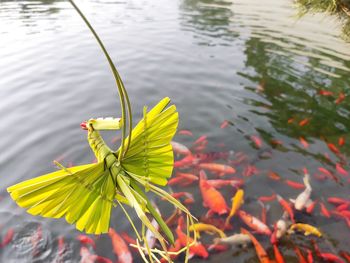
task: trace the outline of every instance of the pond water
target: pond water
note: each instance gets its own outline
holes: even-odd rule
[[[244,210],[259,217],[261,209],[257,197],[278,193],[286,199],[294,198],[302,191],[286,185],[287,179],[302,183],[304,166],[311,173],[312,199],[323,202],[330,211],[335,207],[327,202],[328,197],[350,198],[349,177],[335,168],[337,163],[347,171],[349,167],[350,119],[350,46],[339,39],[340,27],[334,19],[321,16],[307,16],[297,21],[291,0],[269,0],[264,1],[250,0],[221,1],[217,0],[134,0],[130,1],[100,0],[89,0],[77,2],[103,40],[119,70],[131,99],[136,120],[140,119],[143,105],[152,106],[166,95],[170,97],[180,113],[179,129],[191,130],[193,136],[176,135],[174,140],[190,147],[197,138],[206,134],[208,142],[204,152],[234,152],[233,160],[245,155],[245,161],[235,163],[236,177],[244,180],[245,199]],[[112,75],[97,44],[79,16],[66,1],[1,1],[0,3],[0,111],[1,115],[0,146],[1,205],[0,232],[2,240],[11,228],[15,231],[12,241],[0,251],[0,262],[58,262],[58,239],[63,236],[67,249],[63,256],[64,262],[79,262],[80,243],[75,237],[80,233],[64,221],[31,216],[15,204],[6,192],[7,186],[55,170],[52,160],[59,160],[66,165],[88,163],[95,159],[86,141],[86,133],[80,129],[79,123],[92,117],[107,116],[120,116],[119,101]],[[287,262],[298,262],[293,246],[312,248],[311,239],[316,240],[322,251],[337,254],[343,251],[349,252],[350,230],[345,221],[334,216],[330,218],[324,217],[318,205],[313,214],[297,213],[297,219],[318,227],[324,234],[323,238],[306,237],[300,234],[291,236],[282,241],[279,247]],[[237,262],[257,262],[256,251],[252,247],[244,249],[238,248],[210,255],[207,261],[230,260]],[[173,186],[174,192],[183,190],[194,193],[196,204],[190,207],[195,216],[200,217],[208,210],[201,207],[202,201],[197,184],[186,187]],[[109,236],[104,235],[96,238],[96,254],[115,260]],[[119,231],[132,232],[120,209],[113,212],[111,225]],[[275,201],[269,204],[268,224],[275,222],[282,214],[281,206]],[[271,256],[273,251],[268,238],[258,237]],[[40,235],[35,253],[31,242],[40,228]],[[114,134],[109,133],[105,136],[112,146],[117,147]],[[231,222],[236,233],[243,224],[236,218]],[[231,188],[223,191],[228,204],[234,192]],[[252,141],[252,136],[260,138],[262,146],[257,147]],[[255,174],[247,176],[249,166],[258,170]],[[279,174],[279,180],[271,180],[271,172]],[[320,168],[328,169],[334,176],[327,176]],[[204,235],[203,243],[209,243],[212,237]],[[338,146],[339,138],[345,138],[345,145]],[[326,144],[336,145],[337,149],[331,150]],[[224,121],[228,121],[227,127],[219,128]],[[200,258],[194,258],[192,262],[202,262]],[[170,210],[159,203],[160,209]]]

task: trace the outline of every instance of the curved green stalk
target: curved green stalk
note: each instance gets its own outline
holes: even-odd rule
[[[104,45],[95,31],[85,16],[75,4],[72,0],[68,0],[79,14],[82,18],[94,36],[102,50],[108,62],[116,82],[119,94],[121,106],[122,114],[123,125],[122,130],[122,139],[121,148],[119,152],[118,159],[121,160],[122,156],[126,153],[129,147],[131,138],[132,126],[132,117],[131,106],[128,95],[121,78],[115,66],[106,49]],[[124,150],[124,142],[126,135],[126,110],[125,103],[127,104],[128,118],[128,126],[129,130],[128,132],[129,136],[127,144]]]

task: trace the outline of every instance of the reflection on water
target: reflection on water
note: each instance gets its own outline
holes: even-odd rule
[[[289,0],[267,0],[263,6],[258,0],[230,1],[208,0],[116,1],[82,1],[82,7],[97,29],[120,70],[134,106],[135,120],[140,118],[142,105],[152,105],[165,95],[172,98],[180,113],[180,129],[190,129],[195,137],[176,136],[175,140],[190,146],[195,139],[204,134],[209,137],[205,152],[235,152],[234,158],[244,160],[236,163],[237,177],[244,178],[246,195],[245,206],[252,213],[259,214],[261,209],[256,201],[259,196],[281,193],[287,198],[294,197],[299,192],[283,183],[285,179],[301,182],[303,166],[307,167],[312,175],[313,198],[324,202],[331,195],[348,198],[349,188],[348,178],[336,172],[336,163],[348,170],[350,116],[349,95],[350,54],[348,45],[338,38],[334,21],[318,16],[294,20],[295,11]],[[91,117],[118,116],[114,84],[106,63],[92,37],[66,1],[1,1],[0,16],[0,49],[0,82],[1,112],[0,149],[8,149],[0,155],[0,172],[3,184],[1,188],[1,208],[4,213],[0,220],[5,227],[0,234],[3,239],[10,227],[15,231],[13,239],[0,255],[14,260],[27,258],[28,262],[35,261],[32,240],[36,240],[42,259],[78,262],[80,245],[75,239],[78,232],[62,220],[35,218],[27,214],[10,200],[5,190],[8,185],[54,170],[51,160],[60,159],[65,165],[89,163],[93,158],[78,123]],[[323,250],[336,253],[347,248],[349,230],[343,221],[324,218],[316,208],[316,217],[298,213],[297,218],[318,226],[325,232],[325,238],[319,241]],[[253,249],[237,249],[210,256],[208,262],[234,259],[238,262],[257,262]],[[310,248],[310,240],[301,236],[285,239],[281,247],[287,262],[297,262],[292,244]],[[109,238],[102,236],[96,240],[96,253],[115,260]],[[174,191],[186,190],[194,193],[197,209],[191,209],[196,216],[202,217],[201,198],[197,187],[174,187]],[[119,231],[131,231],[127,222],[120,222],[120,210],[116,209],[111,224]],[[268,220],[274,221],[282,211],[272,202]],[[321,179],[319,167],[326,168],[334,174],[336,179]],[[263,139],[259,150],[252,141],[252,135]],[[279,183],[268,178],[272,171],[282,177]],[[115,134],[107,134],[106,140],[115,148]],[[341,153],[336,155],[326,144],[335,144]],[[263,245],[272,253],[268,240],[263,239]],[[340,147],[337,142],[343,136],[346,146]],[[227,119],[229,125],[224,129],[218,128]],[[168,208],[159,203],[161,209],[168,216]],[[66,248],[59,247],[63,239]],[[211,242],[211,236],[202,242]]]

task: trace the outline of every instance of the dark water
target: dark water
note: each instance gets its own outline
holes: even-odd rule
[[[229,151],[242,152],[248,156],[248,162],[237,166],[237,177],[241,177],[247,164],[255,165],[259,174],[244,178],[246,196],[245,209],[256,216],[261,212],[255,198],[277,192],[287,198],[295,198],[300,192],[281,182],[286,179],[302,182],[302,167],[307,167],[311,174],[319,174],[318,167],[327,168],[337,176],[339,182],[329,179],[321,181],[312,176],[313,198],[325,202],[329,210],[334,208],[325,200],[331,196],[350,198],[349,178],[335,172],[335,163],[340,162],[348,170],[350,131],[349,81],[350,61],[349,45],[338,38],[339,30],[333,20],[316,16],[295,20],[291,2],[274,0],[260,1],[165,0],[145,1],[89,0],[79,4],[104,41],[121,74],[133,104],[135,119],[140,118],[143,105],[151,105],[168,95],[177,106],[180,113],[180,129],[189,129],[195,137],[177,136],[175,140],[188,146],[201,135],[207,135],[209,143],[205,151]],[[116,87],[104,57],[81,19],[66,1],[3,1],[0,4],[0,110],[1,115],[0,144],[1,207],[0,232],[2,239],[10,228],[14,229],[14,238],[0,253],[0,262],[54,262],[58,255],[58,237],[64,237],[67,248],[64,255],[65,262],[78,262],[80,245],[75,239],[78,231],[63,220],[45,219],[28,215],[11,200],[5,190],[9,185],[55,170],[52,160],[60,159],[64,165],[88,163],[94,158],[86,141],[85,134],[79,127],[80,122],[94,116],[120,116]],[[313,216],[299,215],[302,221],[318,226],[324,233],[324,239],[317,239],[322,250],[334,253],[344,250],[349,252],[350,230],[342,220],[322,217],[318,207]],[[226,259],[238,262],[257,262],[255,251],[251,249],[236,249],[210,256],[208,263]],[[298,262],[291,245],[311,247],[310,238],[296,235],[282,242],[280,248],[288,262]],[[96,253],[114,259],[109,236],[102,236],[97,239]],[[129,224],[118,209],[114,212],[111,225],[119,231],[130,231]],[[329,150],[326,142],[336,144],[341,135],[346,139],[340,157]],[[268,222],[272,223],[281,216],[281,207],[274,201],[268,214]],[[39,226],[42,233],[36,246],[40,253],[34,253],[31,241]],[[261,149],[256,149],[249,138],[253,135],[259,136],[263,142]],[[197,187],[191,186],[185,190],[194,192],[198,206],[202,203]],[[268,178],[269,171],[277,172],[283,179],[277,182]],[[345,100],[338,104],[334,103],[341,91],[346,95]],[[301,136],[308,141],[310,147],[306,148],[298,142]],[[202,208],[190,210],[198,217],[205,212]],[[261,238],[263,245],[272,253],[268,240]],[[333,92],[334,96],[320,96],[322,90]],[[229,121],[228,127],[220,130],[220,124],[225,120]],[[302,127],[297,123],[308,118],[310,123]],[[272,140],[279,140],[284,144],[276,146]],[[226,195],[228,202],[233,193],[228,191]],[[174,186],[174,191],[182,190]]]

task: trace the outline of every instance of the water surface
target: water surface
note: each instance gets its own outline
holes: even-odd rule
[[[280,182],[286,179],[302,182],[302,168],[307,167],[312,175],[313,199],[324,201],[329,209],[334,208],[325,201],[330,196],[349,198],[349,178],[336,173],[335,165],[338,161],[348,170],[349,147],[350,111],[348,96],[339,104],[335,103],[339,92],[350,95],[349,86],[350,57],[349,46],[338,37],[340,31],[335,21],[323,16],[309,16],[297,21],[290,1],[266,0],[263,5],[260,1],[178,0],[135,1],[91,0],[78,3],[99,33],[117,66],[132,100],[135,120],[140,119],[143,105],[151,106],[167,95],[177,105],[180,115],[180,129],[192,130],[194,137],[176,136],[175,140],[188,146],[201,135],[207,135],[209,143],[204,152],[232,151],[246,154],[249,160],[236,166],[237,176],[245,179],[246,202],[245,209],[258,216],[261,209],[255,198],[275,192],[282,194],[286,199],[295,197],[300,192]],[[89,163],[94,158],[86,141],[86,135],[78,125],[89,117],[120,116],[117,93],[111,72],[98,46],[81,19],[66,1],[0,1],[0,107],[1,119],[0,140],[1,208],[1,237],[11,228],[15,230],[14,240],[0,252],[1,262],[48,262],[58,260],[58,237],[63,236],[68,248],[63,258],[68,262],[78,262],[80,243],[74,239],[79,232],[63,220],[45,219],[28,215],[9,198],[5,188],[13,184],[54,170],[53,159],[60,159],[64,165]],[[325,251],[337,253],[348,248],[350,230],[342,220],[323,218],[318,208],[313,216],[299,215],[302,220],[319,227],[326,235],[318,244]],[[257,262],[255,251],[251,249],[238,249],[210,256],[208,263],[226,259],[238,262]],[[283,242],[280,248],[288,262],[298,262],[291,245],[311,247],[310,238],[298,235]],[[97,241],[96,253],[115,260],[109,238],[102,235]],[[119,231],[132,231],[120,210],[115,209],[111,225]],[[40,225],[43,233],[38,246],[41,252],[36,254],[28,243]],[[341,149],[341,158],[328,150],[327,143],[336,143],[342,135],[347,142]],[[335,174],[339,180],[316,180],[319,167],[327,168]],[[195,193],[198,209],[191,209],[195,216],[201,216],[206,210],[199,208],[202,201],[196,185],[185,190]],[[268,220],[273,223],[282,214],[277,202],[271,204]],[[254,165],[260,173],[250,177],[241,176],[248,165]],[[250,138],[253,134],[263,140],[263,146],[257,150]],[[269,171],[277,172],[283,178],[279,183],[268,178]],[[305,148],[299,142],[300,136],[309,142],[309,147]],[[267,239],[261,238],[262,244],[272,252]],[[333,96],[320,96],[324,90],[333,92]],[[220,124],[227,119],[229,126],[220,130]],[[234,192],[227,189],[226,196],[228,202]],[[299,122],[309,118],[308,125],[300,126]],[[235,220],[234,230],[238,232],[239,220]],[[115,136],[107,133],[108,142]],[[281,141],[283,145],[276,145],[275,140]]]

